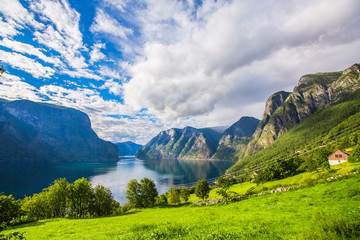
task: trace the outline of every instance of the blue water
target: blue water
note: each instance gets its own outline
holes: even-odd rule
[[[108,188],[112,191],[114,198],[122,204],[126,203],[125,193],[127,183],[132,179],[136,179],[140,180],[144,177],[154,180],[159,193],[164,193],[173,185],[192,183],[200,179],[207,179],[217,177],[223,174],[227,168],[231,167],[231,163],[222,161],[160,160],[141,160],[129,155],[128,157],[120,157],[120,161],[116,163],[66,163],[54,165],[46,164],[28,164],[19,166],[14,164],[0,165],[0,192],[4,192],[7,195],[12,194],[17,198],[23,198],[25,195],[30,196],[34,193],[40,192],[56,179],[61,177],[66,178],[70,183],[81,177],[86,177],[94,185],[101,184]]]

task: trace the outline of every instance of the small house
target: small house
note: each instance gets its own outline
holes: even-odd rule
[[[347,161],[349,154],[349,153],[339,150],[336,150],[335,152],[331,154],[328,158],[329,162],[330,165],[334,165],[342,163]]]

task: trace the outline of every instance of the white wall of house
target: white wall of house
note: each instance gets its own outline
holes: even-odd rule
[[[334,165],[346,162],[348,160],[329,160],[329,164],[332,165]]]

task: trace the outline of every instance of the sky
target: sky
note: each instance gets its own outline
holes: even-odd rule
[[[131,141],[144,144],[163,130],[188,126],[198,127],[229,126],[244,116],[262,117],[266,99],[272,94],[280,90],[291,91],[301,76],[310,73],[340,71],[360,61],[360,1],[354,0],[184,0],[0,0],[0,58],[6,71],[0,78],[0,98],[11,100],[24,99],[61,105],[81,110],[89,115],[93,128],[101,138],[112,142]]]

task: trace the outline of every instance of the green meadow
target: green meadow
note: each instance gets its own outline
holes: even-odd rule
[[[285,179],[266,183],[258,186],[252,183],[246,183],[234,185],[231,190],[244,193],[252,187],[254,193],[285,186],[303,186],[292,191],[260,195],[256,194],[242,201],[222,204],[202,206],[191,204],[157,207],[145,209],[135,209],[123,215],[110,217],[81,219],[58,219],[44,220],[21,225],[8,229],[5,233],[16,231],[24,232],[25,239],[124,239],[356,239],[360,238],[360,174],[352,174],[329,182],[325,179],[349,172],[354,172],[355,164],[346,163],[333,167],[331,171],[321,171],[301,174]],[[213,189],[209,197],[218,197]],[[194,196],[191,196],[192,200],[196,200]]]

